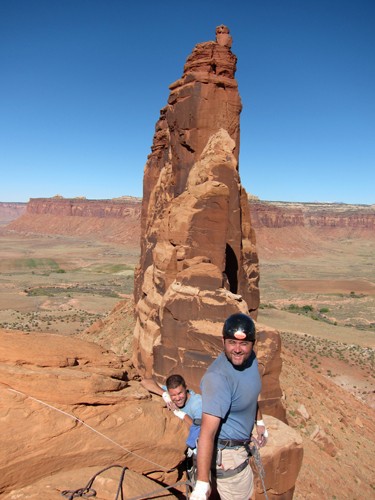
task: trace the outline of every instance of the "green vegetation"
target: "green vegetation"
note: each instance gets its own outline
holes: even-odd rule
[[[300,306],[293,303],[287,306],[281,307],[281,311],[282,310],[296,314],[303,315],[312,319],[316,321],[321,321],[325,323],[337,326],[338,322],[335,318],[331,318],[326,315],[331,310],[327,307],[323,307],[315,311],[314,307],[311,304]],[[371,323],[365,322],[359,323],[355,317],[355,321],[350,321],[350,319],[346,318],[345,323],[341,323],[342,326],[350,327],[354,327],[360,330],[371,330],[375,328],[375,323]],[[271,309],[273,305],[269,304],[267,308]],[[265,309],[266,305],[262,308]]]
[[[90,313],[83,310],[79,309],[74,311],[70,311],[62,315],[57,316],[50,312],[43,312],[21,313],[18,310],[13,313],[14,320],[0,323],[1,328],[26,331],[26,332],[35,331],[47,331],[54,332],[58,322],[74,324],[72,326],[76,326],[75,333],[83,331],[90,326],[97,320],[106,316],[106,314],[98,314]]]
[[[30,258],[28,259],[21,259],[17,261],[19,267],[23,267],[23,266],[30,269],[41,269],[39,268],[55,270],[59,269],[59,266],[55,260],[48,258]]]
[[[25,292],[29,297],[36,296],[44,296],[53,297],[63,295],[71,297],[72,293],[77,294],[82,294],[99,295],[103,297],[108,297],[119,298],[119,294],[115,291],[109,288],[82,287],[76,286],[60,287],[56,286],[54,287],[46,286],[44,287],[38,287],[26,289]]]
[[[313,312],[314,309],[313,306],[309,305],[299,306],[295,304],[291,304],[285,309],[292,312],[305,314],[311,312]]]
[[[97,265],[91,266],[87,269],[91,272],[101,273],[112,274],[124,273],[128,271],[133,273],[134,271],[134,266],[130,266],[126,264],[100,264],[102,265]]]
[[[358,294],[354,291],[351,291],[349,295],[352,298],[361,298],[365,297],[365,294],[362,293]]]
[[[306,334],[301,335],[289,332],[281,332],[282,344],[287,347],[290,351],[309,362],[310,366],[315,369],[319,367],[320,362],[318,358],[323,357],[337,359],[359,367],[370,376],[374,377],[375,361],[375,350],[368,347],[363,347],[353,344],[349,344],[337,342]],[[326,375],[330,377],[335,375],[328,369]]]
[[[273,304],[267,303],[261,303],[259,307],[259,309],[278,309]]]

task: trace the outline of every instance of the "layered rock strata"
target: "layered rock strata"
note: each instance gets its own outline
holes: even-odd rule
[[[47,215],[53,215],[77,217],[117,218],[130,217],[140,217],[140,199],[128,196],[120,199],[100,200],[94,200],[83,198],[65,198],[61,197],[45,198],[31,198],[27,206],[26,213],[29,215],[38,215],[42,214]]]
[[[375,205],[357,205],[330,203],[304,203],[261,201],[250,200],[250,209],[254,228],[269,228],[298,227],[329,229],[338,229],[342,228],[360,230],[370,230],[374,236],[375,224]]]
[[[61,198],[33,198],[27,203],[0,203],[0,223],[7,224],[7,229],[18,232],[29,233],[73,235],[79,232],[83,235],[93,235],[97,238],[121,243],[130,241],[123,236],[132,234],[132,240],[139,246],[140,235],[142,199],[124,196],[118,199],[108,200],[90,200],[82,198],[67,199]],[[317,238],[329,235],[331,239],[360,237],[374,239],[375,235],[375,205],[355,205],[332,203],[305,203],[268,201],[249,199],[252,226],[256,230],[258,254],[266,243],[268,234],[272,234],[275,230],[288,228],[292,229],[301,230]],[[286,245],[290,239],[290,234],[284,236],[284,232],[278,232],[278,239],[285,239]],[[293,247],[298,246],[298,239],[288,246]]]
[[[132,197],[124,197],[120,199],[102,200],[91,200],[83,198],[70,199],[59,197],[52,198],[33,198],[28,202],[26,213],[6,226],[10,230],[23,233],[49,234],[64,235],[83,238],[94,238],[98,240],[125,244],[139,249],[141,206],[140,199]]]

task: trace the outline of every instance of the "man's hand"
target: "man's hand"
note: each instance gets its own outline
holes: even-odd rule
[[[166,390],[164,393],[163,391],[162,397],[166,404],[168,409],[172,411],[176,409],[176,407],[174,403],[173,403],[169,394]]]
[[[257,442],[259,447],[262,447],[266,445],[267,440],[268,436],[268,432],[266,428],[263,420],[257,420],[256,422],[257,438]]]
[[[190,496],[190,500],[207,500],[210,494],[211,490],[210,484],[207,482],[202,481],[198,480],[195,485],[194,489],[191,494]]]

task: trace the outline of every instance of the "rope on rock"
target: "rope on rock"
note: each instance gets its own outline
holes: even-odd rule
[[[124,467],[116,464],[107,467],[103,469],[98,472],[90,479],[85,487],[74,490],[65,490],[61,492],[61,495],[66,497],[68,500],[72,500],[79,497],[84,498],[88,498],[95,497],[97,493],[95,489],[92,487],[95,480],[100,474],[114,467],[122,468],[115,500],[124,500],[123,484],[125,473],[128,468],[125,465]],[[153,498],[160,493],[162,493],[177,486],[184,485],[187,487],[192,485],[188,481],[180,481],[169,486],[162,487],[152,491],[144,495],[142,495],[128,499],[129,500],[143,500]],[[187,493],[186,496],[187,499]]]
[[[43,401],[26,394],[20,391],[16,390],[12,388],[8,388],[8,390],[33,400],[51,409],[61,413],[70,418],[80,423],[88,428],[92,431],[99,435],[113,444],[119,447],[128,453],[137,457],[167,472],[169,472],[175,468],[168,468],[159,464],[140,455],[126,448],[109,437],[94,428],[77,417],[51,405]]]

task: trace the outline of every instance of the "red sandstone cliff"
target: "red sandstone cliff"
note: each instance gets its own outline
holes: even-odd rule
[[[90,200],[82,198],[68,199],[53,197],[55,198],[40,198],[32,199],[28,202],[26,213],[9,224],[6,228],[18,232],[44,234],[55,234],[94,239],[116,243],[125,244],[135,248],[139,248],[140,228],[141,200],[133,197],[123,197],[119,199],[107,200]]]
[[[375,205],[357,205],[326,203],[295,203],[291,202],[255,201],[251,200],[250,203],[253,226],[256,228],[277,228],[298,226],[302,227],[319,228],[349,228],[353,229],[375,231]]]
[[[322,247],[329,241],[340,239],[368,239],[373,240],[375,236],[375,205],[358,205],[319,203],[297,203],[256,201],[250,200],[250,208],[253,225],[256,231],[258,255],[261,260],[271,259],[275,260],[285,257],[298,258],[313,254],[318,255]]]
[[[140,213],[140,205],[141,201],[139,198],[127,197],[123,197],[119,199],[101,200],[93,200],[82,198],[67,199],[55,197],[53,198],[32,198],[27,206],[27,214],[43,214],[63,216],[70,216],[106,218],[118,218],[139,219]]]

